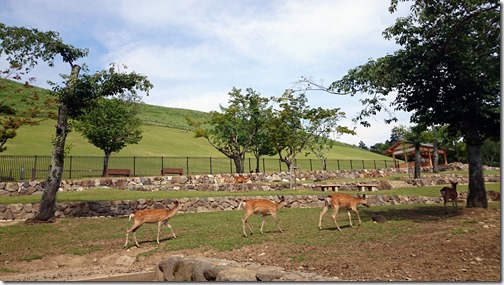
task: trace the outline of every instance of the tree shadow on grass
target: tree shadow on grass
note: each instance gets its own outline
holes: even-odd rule
[[[456,209],[451,206],[447,207],[447,213],[443,206],[428,206],[418,205],[411,208],[404,208],[377,210],[372,210],[372,208],[360,211],[363,219],[365,217],[371,219],[376,216],[381,216],[385,217],[387,221],[396,221],[407,220],[420,223],[425,222],[432,222],[444,220],[455,217],[464,215],[463,207],[459,205]]]

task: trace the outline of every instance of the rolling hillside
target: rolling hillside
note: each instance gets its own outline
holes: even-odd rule
[[[208,114],[204,112],[185,109],[156,106],[141,103],[141,118],[145,124],[143,128],[143,138],[139,144],[128,146],[112,156],[149,156],[182,157],[225,157],[217,151],[203,138],[195,139],[184,117],[188,116],[203,120]],[[47,120],[36,126],[19,128],[17,136],[6,144],[7,149],[2,155],[51,155],[52,149],[51,140],[54,136],[55,128],[55,121]],[[43,98],[50,98],[49,91],[36,87],[26,90],[22,90],[22,84],[0,78],[0,100],[19,109],[23,108],[22,98],[28,97],[35,91]],[[381,160],[391,158],[369,152],[347,144],[338,142],[331,152],[328,159],[348,159]],[[67,139],[68,155],[77,156],[102,156],[103,152],[85,140],[79,133],[71,132]],[[298,155],[298,159],[305,158],[304,155]],[[316,158],[311,155],[306,158]]]

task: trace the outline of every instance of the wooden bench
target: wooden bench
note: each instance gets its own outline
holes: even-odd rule
[[[325,185],[320,185],[321,191],[323,191],[324,192],[330,190],[328,189],[332,189],[332,191],[338,191],[340,186],[341,185],[327,184]]]
[[[378,188],[376,188],[380,185],[376,184],[358,184],[357,186],[358,190],[362,192],[369,191],[378,191]]]
[[[129,169],[120,169],[108,168],[105,176],[125,176],[130,177],[131,175],[131,170]]]
[[[183,175],[183,169],[181,168],[162,168],[161,171],[161,175],[172,174],[176,174]]]

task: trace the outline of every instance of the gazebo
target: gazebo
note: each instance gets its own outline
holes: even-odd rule
[[[414,162],[408,162],[410,157],[414,158],[415,152],[415,147],[411,144],[398,141],[388,148],[384,153],[384,154],[393,156],[396,168],[414,167]],[[420,145],[421,167],[433,167],[433,155],[434,149],[432,144],[423,143]],[[447,149],[438,147],[437,153],[443,157],[443,163],[439,165],[447,165]],[[403,163],[396,162],[396,157],[405,159]]]

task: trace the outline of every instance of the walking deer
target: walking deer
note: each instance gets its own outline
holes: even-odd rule
[[[338,193],[340,194],[331,194],[325,198],[325,206],[320,214],[319,221],[319,230],[321,230],[321,225],[322,219],[326,212],[328,211],[329,207],[333,207],[333,213],[331,216],[335,223],[338,230],[341,231],[341,230],[337,223],[336,216],[340,207],[344,207],[347,211],[350,223],[350,227],[353,227],[350,210],[354,211],[356,213],[360,226],[361,222],[359,213],[357,209],[357,205],[363,205],[369,207],[367,199],[365,194],[361,197],[362,196],[355,197],[350,194]]]
[[[456,188],[458,181],[454,182],[450,180],[452,187],[443,187],[440,191],[441,194],[443,198],[445,211],[448,213],[447,207],[446,206],[447,202],[451,201],[454,208],[456,212],[457,208],[457,202],[458,194]]]
[[[129,238],[129,233],[133,232],[134,241],[137,247],[140,247],[136,235],[136,231],[145,223],[158,223],[157,236],[157,244],[160,244],[159,237],[160,239],[160,231],[163,224],[167,226],[171,231],[175,239],[176,237],[171,225],[169,223],[169,219],[173,217],[180,210],[181,205],[177,200],[173,203],[175,204],[174,208],[169,210],[161,209],[147,209],[135,211],[134,213],[130,214],[129,219],[133,218],[134,224],[127,230],[126,235],[126,239],[124,247],[127,247]]]
[[[280,200],[278,203],[272,201],[260,199],[254,200],[244,200],[239,203],[238,210],[243,206],[245,213],[242,219],[243,233],[244,237],[247,237],[245,226],[246,224],[248,227],[252,236],[253,232],[252,229],[247,220],[252,214],[262,215],[262,222],[260,230],[260,233],[263,234],[263,227],[265,223],[265,217],[270,214],[274,219],[277,226],[280,232],[283,232],[279,225],[278,220],[276,215],[277,211],[287,204],[287,202],[283,196],[279,196]]]
[[[246,183],[248,182],[248,178],[242,175],[236,175],[238,176],[234,176],[233,189],[234,187],[238,182],[238,184],[242,184],[242,190],[244,190],[245,184]]]

